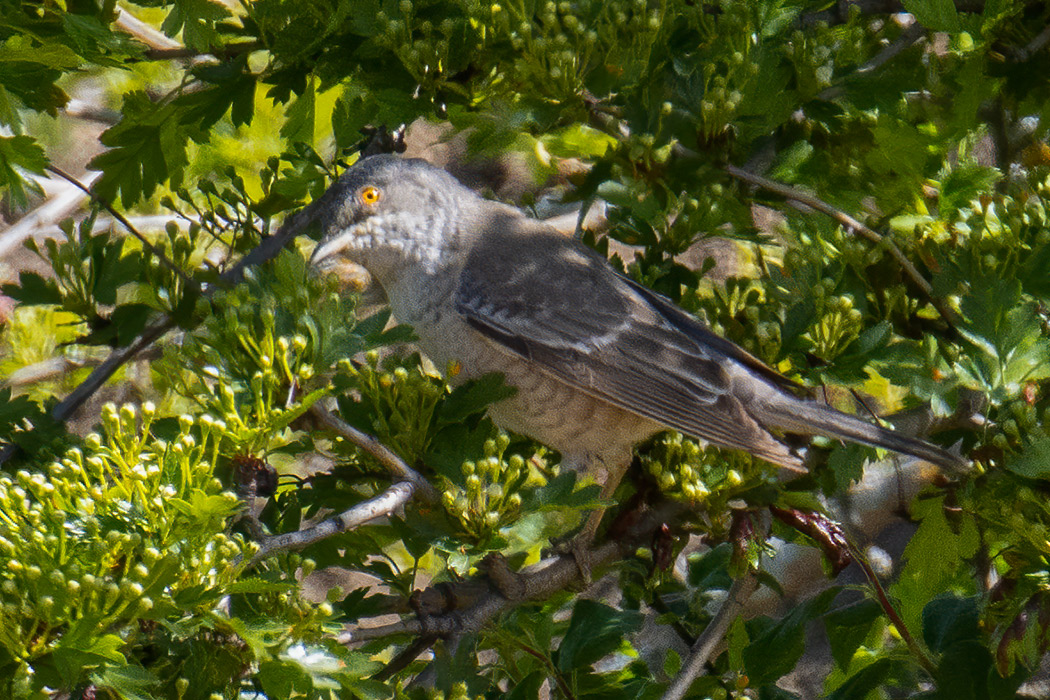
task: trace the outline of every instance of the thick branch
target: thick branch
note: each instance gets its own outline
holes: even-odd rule
[[[376,518],[390,514],[410,500],[417,488],[410,482],[400,482],[393,485],[381,494],[367,501],[360,503],[338,515],[324,521],[313,527],[290,533],[286,533],[262,539],[259,543],[259,550],[252,559],[253,564],[276,552],[301,548],[335,535],[352,530]]]
[[[424,634],[445,637],[478,632],[493,618],[527,600],[543,600],[558,592],[583,581],[583,574],[577,560],[578,552],[546,559],[517,573],[518,584],[514,587],[520,594],[509,598],[494,589],[483,594],[467,609],[403,620],[392,624],[369,628],[361,628],[339,635],[338,640],[343,644],[402,634]],[[640,515],[628,531],[618,534],[613,540],[591,547],[583,552],[590,566],[595,568],[607,565],[633,552],[635,548],[651,541],[654,530],[666,522],[671,522],[687,507],[676,502],[666,502]]]
[[[249,41],[214,47],[210,47],[206,50],[199,50],[183,46],[171,48],[153,48],[148,50],[143,54],[147,60],[166,60],[207,57],[212,56],[216,58],[228,58],[252,51],[260,50],[265,48],[260,41]]]

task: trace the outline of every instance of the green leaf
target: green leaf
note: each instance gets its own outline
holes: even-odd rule
[[[159,684],[158,679],[148,670],[140,666],[128,664],[117,666],[107,666],[92,676],[92,682],[100,688],[116,691],[123,700],[151,700],[155,697],[154,690]]]
[[[513,396],[518,390],[506,384],[503,375],[499,373],[490,373],[455,387],[438,408],[437,417],[438,426],[457,424],[471,416],[483,413],[490,404]]]
[[[262,662],[259,666],[258,677],[264,691],[271,698],[292,698],[293,692],[308,693],[314,688],[309,673],[295,662],[288,660],[270,660]]]
[[[864,600],[855,604],[829,612],[823,619],[833,658],[840,669],[848,669],[857,650],[867,637],[876,621],[884,614],[881,607],[875,600]]]
[[[827,695],[827,700],[860,700],[870,697],[871,692],[881,688],[890,687],[889,680],[900,671],[903,665],[900,660],[891,658],[880,658],[869,664],[849,678],[831,693]]]
[[[641,613],[634,611],[620,611],[595,601],[584,599],[575,605],[568,629],[559,646],[556,656],[557,667],[564,672],[568,672],[586,667],[618,649],[624,641],[626,636],[638,628],[642,621]]]
[[[903,4],[907,11],[915,16],[916,20],[932,31],[957,32],[962,30],[960,19],[953,0],[904,0]]]
[[[980,194],[986,192],[1002,177],[1002,173],[995,168],[973,164],[963,164],[954,168],[942,179],[939,194],[940,217],[944,220],[951,220],[961,208],[968,206],[970,202]]]
[[[2,293],[23,304],[32,305],[60,305],[62,301],[62,295],[53,279],[45,279],[35,272],[21,271],[19,275],[19,285],[6,284],[1,287]]]
[[[945,594],[936,597],[925,606],[922,613],[923,631],[924,640],[931,650],[936,653],[946,652],[955,643],[975,640],[980,637],[979,625],[980,615],[977,597],[961,598],[952,594]]]
[[[1014,473],[1027,478],[1038,479],[1050,478],[1050,436],[1042,436],[1028,442],[1022,449],[1020,453],[1011,453],[1004,460],[1004,467]]]
[[[314,135],[316,104],[315,89],[312,80],[287,111],[285,124],[280,128],[280,137],[290,141],[300,141],[306,143],[313,143]]]
[[[44,174],[48,160],[42,147],[31,136],[20,135],[9,137],[0,136],[0,192],[7,191],[19,207],[26,207],[28,203],[28,191],[40,192],[39,186],[23,177],[20,171],[25,171],[40,175]]]
[[[822,592],[810,600],[795,607],[783,618],[754,633],[749,630],[751,641],[743,652],[743,662],[751,682],[756,687],[772,683],[794,668],[805,649],[804,627],[811,620],[823,614],[839,591],[836,587]],[[756,627],[761,627],[760,621],[753,621]]]
[[[160,28],[169,36],[177,37],[181,30],[183,41],[188,47],[202,51],[222,44],[222,39],[215,28],[215,24],[230,15],[229,11],[219,3],[208,0],[174,0],[172,8]]]
[[[133,92],[125,95],[120,122],[103,133],[99,140],[111,149],[93,158],[88,167],[102,172],[93,189],[106,200],[114,202],[117,192],[124,207],[130,207],[142,197],[150,197],[158,185],[170,179],[175,186],[180,179],[186,162],[187,133],[183,130],[176,116],[177,112],[174,104],[154,104],[145,92]]]
[[[0,46],[0,62],[18,62],[37,63],[49,68],[66,70],[78,67],[81,62],[80,57],[69,47],[59,43],[34,41],[27,36],[16,36],[11,37]]]
[[[898,580],[890,590],[900,602],[900,611],[908,628],[919,629],[921,611],[928,601],[947,590],[954,583],[973,585],[967,574],[967,560],[976,553],[980,540],[972,513],[958,512],[956,522],[950,524],[945,513],[944,496],[917,500],[913,508],[913,516],[920,521],[920,526],[909,542],[903,554],[905,565]]]

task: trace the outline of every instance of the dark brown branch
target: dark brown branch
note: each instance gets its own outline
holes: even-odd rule
[[[509,598],[493,588],[479,596],[469,608],[404,620],[391,624],[368,628],[361,628],[339,635],[338,640],[344,644],[404,634],[450,637],[478,632],[493,618],[527,600],[543,600],[558,592],[584,581],[576,552],[546,559],[518,573],[518,584],[514,588],[520,591],[520,596]],[[673,502],[664,502],[633,519],[629,530],[619,533],[615,539],[589,548],[585,552],[589,564],[595,568],[607,565],[633,553],[634,549],[651,541],[654,531],[666,522],[672,522],[686,509],[685,505]],[[473,585],[472,580],[463,585]]]
[[[374,437],[355,428],[319,405],[315,404],[308,411],[326,427],[372,456],[398,480],[411,484],[423,499],[429,503],[437,503],[440,497],[436,489],[421,475],[410,467],[398,456]]]

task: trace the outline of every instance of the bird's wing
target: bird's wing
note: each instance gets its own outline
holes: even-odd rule
[[[783,466],[799,468],[800,460],[748,412],[723,364],[730,358],[762,367],[762,373],[776,374],[736,346],[716,336],[668,302],[615,273],[601,256],[555,233],[537,227],[530,235],[492,235],[475,245],[462,271],[455,299],[456,309],[474,329],[511,352],[534,363],[538,368],[602,400],[666,426],[720,445],[745,450]],[[527,225],[523,220],[505,222],[488,230]]]

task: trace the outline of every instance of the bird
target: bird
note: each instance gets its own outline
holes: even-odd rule
[[[782,439],[785,434],[819,435],[873,446],[922,459],[952,473],[964,472],[969,462],[951,451],[838,411],[803,394],[794,383],[662,296],[615,270],[601,254],[510,205],[484,199],[445,171],[422,160],[386,154],[361,158],[304,211],[320,224],[321,238],[310,261],[321,274],[351,262],[364,267],[383,289],[395,320],[413,327],[420,349],[439,367],[458,366],[457,382],[496,372],[517,392],[489,407],[490,416],[501,428],[527,436],[561,452],[563,464],[604,480],[603,497],[609,497],[629,465],[636,445],[662,431],[674,430],[720,447],[742,450],[793,472],[805,470],[803,455]]]

